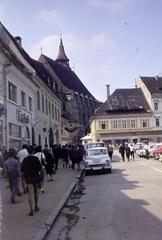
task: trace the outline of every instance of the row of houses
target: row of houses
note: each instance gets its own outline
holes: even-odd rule
[[[140,76],[136,81],[135,88],[127,89],[116,89],[110,96],[110,87],[111,86],[107,85],[107,100],[102,104],[100,106],[91,117],[91,140],[95,142],[96,141],[102,141],[106,143],[113,143],[114,145],[118,145],[122,142],[142,142],[146,141],[153,142],[162,142],[162,77],[157,76],[155,77],[150,77]]]
[[[81,138],[89,131],[89,120],[91,115],[100,104],[83,84],[74,71],[71,70],[68,59],[65,53],[62,38],[60,40],[60,44],[57,58],[54,60],[42,54],[41,55],[38,60],[32,59],[23,48],[20,37],[13,37],[5,27],[0,22],[0,148],[11,148],[20,149],[22,144],[38,144],[43,146],[46,144],[50,145],[57,144],[64,144],[70,142],[75,143],[79,143]]]

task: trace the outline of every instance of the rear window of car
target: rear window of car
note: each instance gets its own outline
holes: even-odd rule
[[[105,149],[91,149],[87,151],[87,155],[90,156],[98,155],[107,154],[107,150]]]

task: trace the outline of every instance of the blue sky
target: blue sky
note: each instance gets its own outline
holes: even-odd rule
[[[40,0],[36,1],[30,0],[0,0],[0,20],[13,36],[21,36],[24,49],[35,59],[39,58],[41,45],[44,54],[54,59],[57,57],[59,44],[59,34],[62,30],[63,41],[66,54],[70,60],[70,65],[84,84],[89,90],[98,100],[103,101],[106,99],[106,84],[110,84],[110,89],[111,93],[117,88],[130,88],[135,86],[135,80],[139,75],[144,76],[149,76],[162,75],[162,0]]]

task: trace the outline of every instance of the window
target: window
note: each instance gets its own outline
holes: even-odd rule
[[[126,128],[127,127],[126,120],[122,120],[122,128]]]
[[[40,110],[40,95],[38,90],[37,93],[37,109]]]
[[[49,100],[49,114],[51,114],[51,104]]]
[[[60,117],[59,110],[58,108],[58,121],[60,121]]]
[[[113,128],[118,128],[118,122],[119,121],[115,120],[113,122]]]
[[[154,110],[157,111],[158,111],[158,102],[156,100],[154,103]]]
[[[8,90],[8,95],[10,100],[16,103],[17,101],[17,87],[15,85],[10,82],[9,81]]]
[[[42,111],[44,114],[44,95],[42,93]]]
[[[136,122],[133,118],[130,123],[131,128],[136,128]]]
[[[21,127],[17,125],[9,123],[9,136],[10,136],[18,138],[22,137],[21,136]]]
[[[142,119],[142,127],[144,128],[148,127],[148,123],[147,119]]]
[[[55,120],[57,120],[57,108],[55,106]]]
[[[46,113],[48,116],[48,102],[46,97]]]
[[[21,106],[25,107],[26,105],[26,95],[22,90],[21,92]]]
[[[160,119],[159,118],[155,118],[155,123],[156,127],[159,127],[160,125]]]
[[[54,120],[54,105],[52,103],[52,117]]]
[[[29,97],[29,111],[32,111],[32,99],[33,98]]]
[[[106,125],[105,121],[101,121],[101,129],[106,129]]]

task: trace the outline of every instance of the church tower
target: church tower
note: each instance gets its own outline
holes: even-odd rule
[[[69,60],[65,53],[63,44],[62,37],[60,39],[60,43],[58,55],[55,61],[60,64],[61,64],[66,67],[70,68],[69,64]]]

